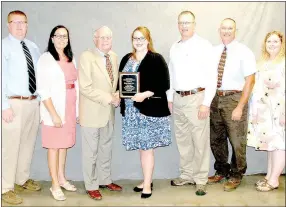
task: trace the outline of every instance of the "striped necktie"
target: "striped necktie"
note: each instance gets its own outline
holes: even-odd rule
[[[218,67],[218,75],[217,88],[220,88],[222,84],[222,80],[224,69],[226,58],[227,54],[226,52],[227,48],[225,46],[224,49],[221,55],[220,61]]]
[[[114,77],[113,79],[112,65],[109,57],[111,56],[109,54],[105,54],[104,56],[106,59],[106,68],[110,78],[112,84],[113,86]]]
[[[29,50],[24,41],[21,41],[22,47],[26,58],[28,70],[29,80],[29,90],[33,95],[36,90],[36,81],[34,68],[33,61],[32,57]]]

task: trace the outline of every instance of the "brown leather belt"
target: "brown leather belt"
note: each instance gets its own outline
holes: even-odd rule
[[[243,91],[235,90],[217,90],[217,92],[216,92],[218,96],[227,96],[242,92]]]
[[[33,100],[37,98],[37,96],[35,95],[31,95],[33,96],[24,97],[26,96],[11,96],[7,98],[9,99],[14,99],[29,100]]]
[[[66,89],[71,89],[75,88],[75,84],[66,84]]]
[[[181,95],[181,97],[187,96],[192,94],[196,94],[197,93],[205,90],[205,88],[198,88],[188,91],[177,91],[175,92]]]

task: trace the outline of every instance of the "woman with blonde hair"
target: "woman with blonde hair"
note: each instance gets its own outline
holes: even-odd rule
[[[122,98],[120,106],[123,118],[122,129],[122,134],[123,144],[126,148],[126,150],[139,150],[144,179],[142,183],[134,188],[134,192],[142,192],[141,198],[149,198],[152,194],[152,177],[154,166],[154,148],[167,146],[171,144],[170,113],[168,106],[166,92],[170,87],[168,67],[162,55],[154,51],[153,44],[149,29],[145,27],[137,27],[132,33],[131,38],[132,40],[133,52],[125,55],[121,61],[119,68],[119,72],[139,72],[140,92],[136,94],[131,98]]]
[[[247,141],[248,146],[255,147],[256,150],[261,150],[268,151],[268,164],[267,175],[263,179],[256,182],[256,189],[259,191],[270,191],[278,188],[279,184],[279,178],[285,166],[285,39],[283,34],[278,31],[272,31],[267,34],[263,42],[262,55],[261,59],[257,64],[256,82],[253,91],[253,95],[250,103],[249,124]]]

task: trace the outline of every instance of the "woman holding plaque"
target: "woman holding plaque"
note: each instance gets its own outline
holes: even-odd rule
[[[160,54],[155,52],[149,29],[145,27],[140,26],[133,31],[131,37],[133,51],[125,55],[121,61],[119,68],[119,72],[135,72],[140,74],[138,79],[140,91],[130,98],[121,97],[121,101],[120,105],[123,118],[122,127],[122,134],[123,144],[126,148],[126,150],[139,150],[144,178],[143,182],[134,188],[134,192],[142,192],[141,198],[149,198],[152,194],[152,177],[154,166],[154,149],[158,147],[164,147],[171,144],[170,116],[170,112],[168,108],[166,93],[170,86],[168,67],[164,59]]]
[[[271,191],[278,188],[279,184],[279,178],[285,166],[285,41],[284,36],[281,32],[273,31],[267,34],[263,43],[263,48],[261,61],[258,62],[257,66],[258,70],[256,76],[255,85],[253,91],[253,95],[250,103],[249,120],[247,142],[248,146],[255,147],[256,150],[261,150],[268,151],[268,164],[267,175],[262,179],[256,182],[256,189],[259,191]]]

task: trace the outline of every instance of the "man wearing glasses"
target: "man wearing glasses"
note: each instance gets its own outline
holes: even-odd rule
[[[90,198],[97,200],[101,200],[102,198],[99,188],[106,188],[112,191],[122,191],[121,187],[113,183],[111,179],[111,158],[112,140],[114,125],[115,109],[119,104],[119,100],[115,94],[118,77],[118,64],[117,55],[111,50],[112,46],[112,32],[108,27],[104,26],[97,29],[94,33],[94,38],[95,48],[83,52],[80,57],[79,66],[79,87],[80,91],[79,108],[79,114],[82,138],[82,147],[83,173],[86,191]]]
[[[217,73],[215,68],[210,64],[211,60],[211,56],[212,46],[209,41],[204,39],[195,33],[195,15],[189,11],[182,11],[178,17],[178,28],[182,38],[173,44],[170,50],[170,61],[169,66],[171,87],[168,93],[168,100],[170,111],[172,111],[174,117],[175,135],[180,155],[180,176],[170,182],[172,186],[181,186],[187,184],[196,184],[196,195],[202,196],[206,194],[206,184],[208,180],[208,176],[210,160],[210,122],[209,118],[210,110],[210,105],[215,94],[216,88]]]
[[[14,183],[18,191],[26,189],[33,191],[37,191],[41,189],[39,185],[29,178],[30,174],[30,169],[39,123],[39,102],[36,85],[36,78],[35,76],[36,64],[40,55],[38,47],[32,42],[26,39],[26,35],[28,26],[26,14],[21,11],[16,10],[8,13],[8,25],[9,35],[2,40],[2,131],[2,164],[3,168],[2,175],[2,200],[10,204],[16,205],[22,203],[23,199],[14,192]]]

